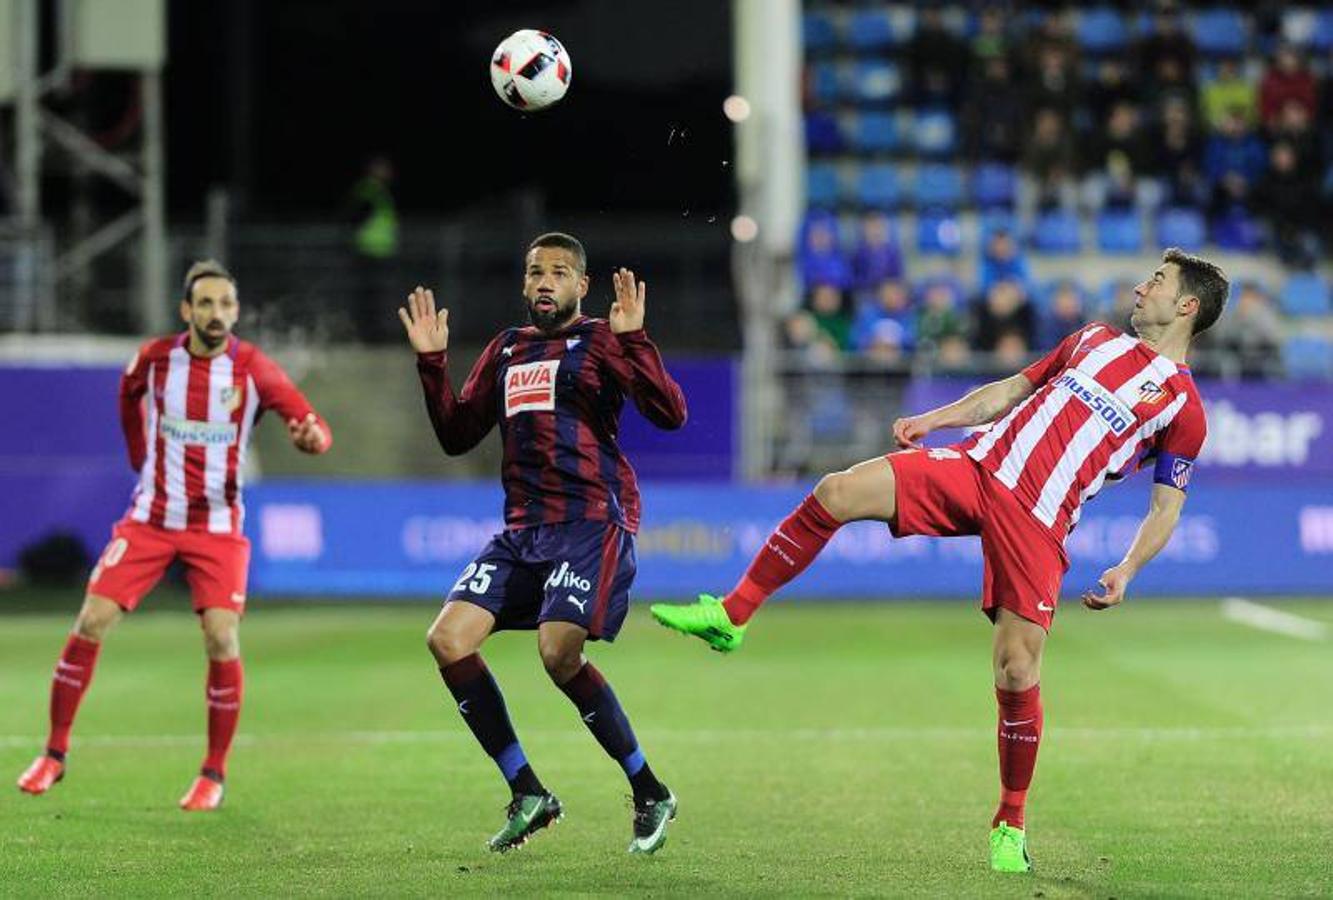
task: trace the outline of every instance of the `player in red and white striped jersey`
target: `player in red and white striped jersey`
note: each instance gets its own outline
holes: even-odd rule
[[[1063,544],[1083,505],[1106,484],[1151,463],[1154,473],[1150,509],[1122,562],[1102,573],[1100,591],[1083,593],[1083,605],[1098,611],[1122,603],[1128,583],[1168,542],[1180,515],[1194,461],[1203,445],[1206,429],[1203,408],[1185,360],[1193,337],[1216,322],[1225,304],[1229,284],[1220,269],[1206,261],[1172,248],[1152,275],[1137,286],[1132,335],[1096,322],[1068,336],[1053,352],[1016,375],[975,390],[955,403],[894,423],[895,440],[906,449],[824,477],[803,504],[776,529],[735,588],[722,600],[705,595],[690,606],[655,605],[652,613],[665,625],[702,637],[718,650],[737,649],[749,618],[768,596],[804,570],[843,523],[859,520],[886,521],[895,535],[980,535],[984,557],[983,608],[994,623],[993,660],[998,713],[1001,803],[992,823],[992,867],[1005,872],[1030,869],[1023,826],[1026,796],[1034,768],[1043,717],[1038,684],[1042,653],[1068,563]],[[984,426],[990,426],[949,447],[924,449],[919,441],[935,429]]]
[[[177,557],[183,561],[210,662],[206,690],[208,710],[208,751],[200,773],[180,804],[188,810],[214,809],[221,802],[226,760],[239,715],[244,683],[237,634],[245,602],[249,543],[242,533],[244,511],[240,493],[247,444],[255,422],[269,408],[283,417],[294,445],[305,453],[324,453],[331,446],[330,430],[278,365],[253,346],[231,334],[240,310],[235,280],[219,263],[207,261],[194,264],[186,276],[180,312],[188,327],[182,334],[150,340],[141,347],[121,379],[120,411],[130,462],[139,477],[128,512],[113,528],[111,539],[90,576],[86,598],[55,671],[51,697],[51,729],[46,751],[19,777],[20,789],[40,795],[62,778],[74,714],[90,682],[103,637],[125,612],[132,611]]]

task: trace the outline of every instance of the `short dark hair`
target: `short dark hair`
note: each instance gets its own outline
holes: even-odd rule
[[[1223,270],[1215,264],[1178,248],[1173,247],[1165,250],[1162,257],[1163,263],[1175,263],[1178,267],[1179,293],[1198,297],[1199,307],[1193,326],[1192,334],[1198,334],[1215,324],[1224,309],[1229,292],[1229,282]]]
[[[192,299],[192,289],[195,282],[204,278],[221,278],[227,280],[236,288],[237,284],[235,277],[219,262],[213,259],[205,259],[194,262],[187,271],[183,282],[184,292],[184,299],[188,301]]]
[[[581,273],[586,272],[587,262],[586,252],[581,242],[576,238],[566,233],[558,232],[549,232],[539,236],[532,241],[528,247],[528,253],[537,248],[555,248],[567,250],[575,257],[577,270]]]

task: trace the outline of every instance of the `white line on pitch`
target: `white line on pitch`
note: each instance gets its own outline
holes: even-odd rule
[[[641,729],[642,736],[658,742],[707,743],[738,741],[808,740],[823,742],[885,742],[931,740],[949,741],[994,738],[993,728],[919,728],[890,726],[878,728],[664,729]],[[1047,730],[1048,739],[1083,740],[1201,741],[1258,738],[1322,739],[1333,735],[1333,725],[1323,724],[1292,725],[1144,727],[1055,727]],[[239,734],[235,743],[242,745],[339,743],[364,745],[464,742],[472,736],[461,730],[311,732],[302,734]],[[201,746],[205,737],[200,734],[94,735],[74,738],[76,746],[134,747]],[[587,741],[587,734],[580,728],[562,729],[525,729],[524,735],[540,742]],[[42,735],[0,735],[0,748],[41,747]]]
[[[1222,613],[1224,618],[1256,629],[1310,641],[1324,640],[1328,635],[1329,628],[1326,623],[1256,603],[1240,597],[1230,597],[1222,600]]]

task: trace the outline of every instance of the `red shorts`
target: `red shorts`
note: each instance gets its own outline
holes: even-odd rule
[[[997,608],[1004,608],[1049,630],[1058,601],[1061,583],[1068,564],[1066,553],[1053,536],[1020,504],[1014,494],[983,467],[960,450],[952,447],[898,452],[887,456],[895,474],[897,515],[890,527],[895,536],[917,535],[936,536],[980,535],[984,562],[983,610],[994,620]]]
[[[250,544],[244,536],[193,531],[173,531],[126,519],[114,525],[111,539],[90,576],[88,593],[109,599],[127,611],[132,611],[161,578],[170,564],[179,556],[185,566],[195,612],[216,608],[243,613],[245,601]]]

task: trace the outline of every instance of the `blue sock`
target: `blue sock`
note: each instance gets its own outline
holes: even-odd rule
[[[514,793],[539,794],[546,792],[529,765],[509,719],[503,697],[496,682],[479,654],[472,655],[440,668],[442,677],[458,705],[460,713],[485,752],[493,758]]]
[[[636,799],[664,799],[668,794],[666,788],[656,779],[647,763],[623,709],[611,688],[602,675],[591,663],[587,661],[571,680],[559,686],[575,705],[588,728],[605,751],[620,764],[629,780]]]

